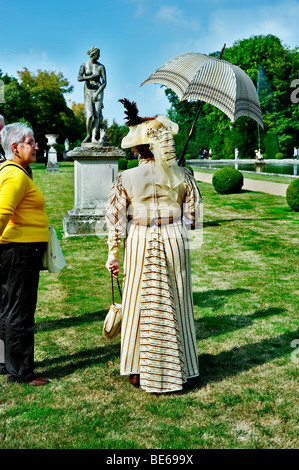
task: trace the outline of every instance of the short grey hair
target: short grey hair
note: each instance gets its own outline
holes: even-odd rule
[[[6,159],[9,160],[13,159],[14,155],[12,148],[12,144],[15,143],[19,144],[24,142],[25,139],[28,134],[34,135],[32,129],[23,123],[19,122],[7,125],[2,129],[1,134],[1,143],[4,150]]]
[[[5,121],[3,116],[1,114],[0,116],[0,131],[5,125]]]

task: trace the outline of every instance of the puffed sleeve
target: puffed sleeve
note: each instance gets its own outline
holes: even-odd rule
[[[106,206],[106,220],[109,231],[108,240],[108,259],[118,259],[120,242],[125,236],[126,230],[128,201],[126,192],[122,184],[121,172],[116,177],[111,187]]]
[[[197,183],[194,177],[188,168],[185,167],[185,183],[186,191],[184,200],[183,205],[183,219],[186,224],[191,226],[189,228],[195,228],[199,227],[199,223],[201,215],[202,205],[202,197]]]

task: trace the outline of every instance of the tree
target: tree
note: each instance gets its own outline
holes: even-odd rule
[[[56,73],[52,71],[39,70],[35,73],[30,72],[26,67],[23,70],[18,72],[20,83],[16,78],[6,76],[1,73],[0,77],[5,82],[5,101],[0,107],[0,113],[5,116],[6,123],[18,121],[24,121],[30,124],[33,129],[40,148],[40,152],[47,148],[47,144],[45,135],[49,133],[54,133],[59,134],[58,142],[63,143],[66,138],[71,142],[82,138],[82,135],[85,131],[85,124],[78,111],[79,105],[74,110],[67,106],[64,94],[72,92],[73,87],[69,83],[62,73]]]
[[[264,138],[268,133],[276,133],[278,136],[278,140],[280,148],[286,155],[291,153],[292,147],[292,142],[298,141],[299,136],[298,132],[299,128],[298,122],[299,114],[298,106],[290,100],[291,90],[290,88],[292,80],[298,77],[299,61],[298,48],[292,50],[282,44],[278,37],[271,35],[265,36],[256,36],[236,42],[233,47],[226,50],[224,54],[224,58],[242,68],[250,77],[256,85],[258,91],[263,114],[263,119],[265,128],[262,134]],[[264,146],[263,141],[260,146]]]
[[[121,126],[117,124],[115,120],[113,120],[113,122],[111,126],[107,129],[107,139],[110,145],[116,147],[121,148],[121,142],[124,137],[128,132],[128,127],[127,127],[123,125]]]
[[[242,158],[253,158],[255,149],[260,147],[263,152],[265,148],[264,140],[268,133],[277,133],[280,150],[286,155],[290,155],[294,144],[299,142],[299,104],[291,101],[292,92],[291,83],[298,78],[299,60],[298,48],[292,50],[282,45],[280,39],[273,35],[261,36],[236,41],[231,48],[225,50],[222,58],[242,68],[251,78],[258,89],[263,116],[264,130],[258,128],[258,124],[252,119],[245,117],[239,118],[235,123],[231,123],[228,117],[215,107],[206,103],[203,107],[192,138],[189,144],[187,151],[195,156],[199,149],[203,147],[212,147],[214,153],[220,156],[228,158],[231,153],[232,148],[238,147]],[[180,153],[188,134],[194,119],[197,103],[180,102],[172,90],[166,89],[165,93],[170,102],[169,117],[179,124],[181,136],[177,138],[177,148]],[[210,55],[218,57],[220,52],[215,52]]]
[[[38,70],[36,74],[31,73],[26,67],[24,70],[18,72],[21,82],[22,89],[27,92],[30,98],[31,105],[33,109],[32,122],[34,130],[40,145],[46,143],[44,135],[53,133],[59,135],[60,140],[64,141],[70,131],[73,135],[72,126],[74,123],[74,114],[67,105],[64,97],[64,93],[69,93],[73,88],[61,73],[50,72],[46,71]]]
[[[5,100],[0,109],[0,114],[4,115],[6,124],[18,121],[22,121],[27,122],[32,126],[32,120],[33,108],[31,104],[29,95],[20,85],[16,79],[9,81],[5,84]]]

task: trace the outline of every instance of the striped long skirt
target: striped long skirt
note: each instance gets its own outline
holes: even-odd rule
[[[134,224],[130,227],[126,241],[124,265],[123,308],[123,315],[121,335],[121,358],[120,373],[124,375],[129,374],[140,374],[140,387],[149,392],[171,392],[181,390],[186,379],[199,375],[197,350],[194,320],[190,262],[187,232],[184,226],[180,221],[172,224],[149,227]]]

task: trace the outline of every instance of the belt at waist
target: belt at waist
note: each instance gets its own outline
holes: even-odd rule
[[[181,221],[181,217],[176,218],[172,217],[166,217],[162,218],[155,218],[151,219],[143,218],[130,219],[129,222],[135,225],[147,226],[149,227],[155,225],[159,226],[163,225],[172,224],[172,223]]]

